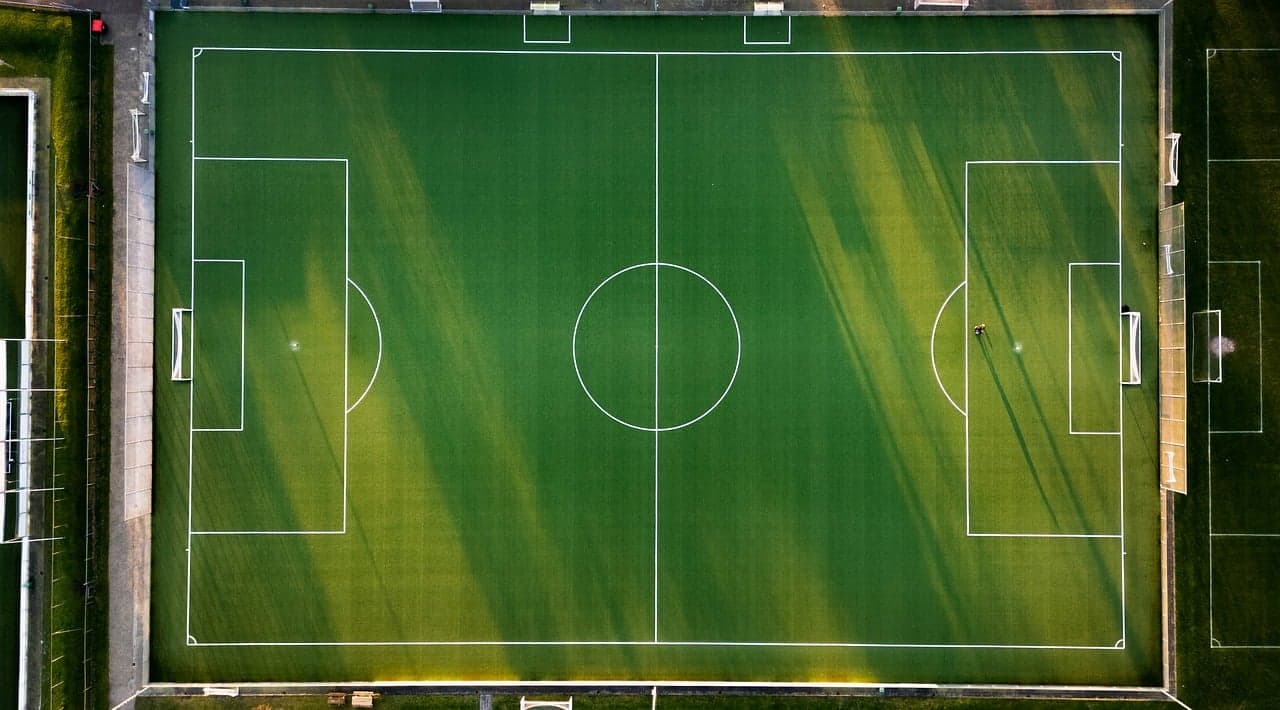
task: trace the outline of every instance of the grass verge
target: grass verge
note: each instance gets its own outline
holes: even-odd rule
[[[3,76],[46,77],[51,81],[51,95],[44,106],[49,116],[50,247],[43,252],[51,255],[52,311],[41,315],[45,336],[57,339],[53,355],[54,415],[57,437],[46,482],[57,490],[45,502],[47,530],[56,540],[35,548],[44,563],[44,583],[35,597],[43,618],[43,644],[41,704],[49,708],[90,707],[105,700],[105,663],[94,664],[96,638],[105,638],[105,590],[97,584],[105,559],[106,497],[93,495],[99,481],[108,480],[108,457],[90,453],[92,431],[104,431],[108,407],[89,408],[99,394],[109,392],[105,357],[94,357],[94,371],[89,371],[89,334],[92,327],[96,352],[105,352],[109,339],[109,319],[94,316],[109,312],[110,270],[91,271],[93,260],[110,265],[110,145],[111,53],[90,36],[88,14],[0,8],[0,43],[7,66],[0,67]],[[94,146],[101,146],[103,159],[97,159]]]

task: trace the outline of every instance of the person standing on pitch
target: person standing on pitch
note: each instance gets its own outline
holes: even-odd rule
[[[973,329],[975,336],[980,336],[984,335],[986,331],[986,327],[985,323],[980,323],[975,325]]]

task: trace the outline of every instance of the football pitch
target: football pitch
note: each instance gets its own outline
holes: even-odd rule
[[[1209,498],[1209,642],[1212,648],[1280,649],[1280,609],[1264,580],[1278,569],[1280,537],[1273,515],[1280,491],[1276,456],[1265,443],[1277,412],[1276,389],[1268,374],[1265,352],[1277,346],[1275,334],[1264,326],[1264,318],[1276,311],[1280,285],[1260,235],[1274,235],[1280,218],[1271,198],[1280,183],[1280,149],[1273,129],[1273,112],[1248,87],[1266,85],[1280,66],[1280,51],[1273,48],[1209,48],[1205,52],[1207,153],[1206,160],[1207,260],[1205,278],[1208,292],[1204,310],[1197,314],[1193,356],[1202,363],[1194,377],[1206,383]]]
[[[156,428],[151,661],[155,681],[498,681],[925,682],[1152,686],[1160,684],[1161,624],[1154,257],[1157,178],[1155,20],[1142,17],[936,18],[241,15],[162,13],[157,18]]]

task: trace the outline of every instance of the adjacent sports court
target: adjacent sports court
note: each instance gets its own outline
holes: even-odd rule
[[[1273,109],[1261,103],[1263,96],[1249,89],[1280,70],[1280,51],[1273,49],[1208,49],[1206,53],[1207,196],[1207,305],[1197,316],[1191,354],[1202,363],[1193,376],[1208,387],[1208,465],[1210,508],[1210,645],[1225,648],[1280,648],[1280,607],[1266,585],[1253,583],[1280,563],[1280,531],[1273,513],[1280,494],[1276,457],[1264,438],[1280,403],[1265,366],[1267,346],[1275,347],[1275,338],[1264,329],[1265,314],[1276,312],[1280,284],[1264,247],[1280,222],[1272,196],[1280,183],[1280,144],[1274,130]]]
[[[1012,683],[1153,686],[1161,679],[1154,255],[1157,183],[1155,22],[1146,17],[937,18],[233,15],[164,13],[157,17],[157,60],[156,419],[152,677],[158,680],[489,680]]]
[[[23,327],[28,184],[28,101],[26,96],[0,95],[0,246],[0,321],[0,339],[24,337]],[[22,485],[15,456],[10,456],[11,440],[17,438],[9,429],[11,408],[20,398],[8,392],[7,385],[3,405],[6,409],[0,450],[3,454],[3,478],[0,482],[0,590],[0,655],[0,689],[17,688],[19,648],[19,618],[20,550],[19,499]],[[0,363],[6,382],[17,382],[17,360],[9,362],[7,358]],[[0,707],[9,707],[12,700],[8,692],[0,701]],[[6,356],[13,350],[6,339],[1,346]]]

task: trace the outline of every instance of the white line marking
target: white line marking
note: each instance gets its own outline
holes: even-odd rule
[[[191,584],[192,550],[194,538],[206,536],[292,536],[346,534],[348,513],[348,424],[347,417],[349,354],[349,290],[345,284],[354,285],[368,304],[368,299],[358,285],[350,280],[349,248],[350,187],[348,158],[326,157],[196,156],[195,151],[195,58],[201,52],[195,52],[192,61],[192,96],[191,195],[190,199],[191,233],[191,311],[195,308],[195,275],[197,263],[241,263],[241,425],[239,429],[189,427],[188,450],[188,514],[187,518],[185,635],[187,646],[208,645],[198,642],[191,632]],[[197,161],[230,162],[266,162],[343,163],[344,173],[344,387],[342,525],[340,530],[250,530],[230,531],[196,530],[193,523],[194,439],[197,432],[242,432],[244,427],[245,337],[245,285],[247,281],[243,259],[197,258],[195,230],[195,167]],[[381,331],[376,312],[369,302],[379,334],[379,360],[366,391],[372,386],[381,358]],[[189,394],[189,426],[194,420],[194,386]],[[196,324],[193,318],[191,347],[194,357]]]
[[[948,393],[941,379],[936,362],[936,348],[935,344],[938,325],[944,311],[953,297],[961,288],[966,286],[967,281],[961,281],[944,300],[938,311],[931,331],[930,346],[931,363],[934,375],[940,389],[946,398],[961,415],[967,414]],[[967,330],[966,332],[966,343],[967,341]]]
[[[1093,436],[1122,436],[1122,431],[1098,431],[1076,430],[1074,426],[1074,385],[1073,356],[1074,352],[1073,343],[1073,270],[1077,267],[1093,267],[1097,266],[1116,267],[1119,273],[1120,262],[1108,261],[1110,262],[1069,262],[1068,267],[1067,330],[1067,340],[1068,410],[1068,433],[1072,435]],[[1123,418],[1123,408],[1120,402],[1119,417]],[[1120,301],[1124,303],[1122,295]]]
[[[349,325],[350,301],[350,291],[345,287],[345,283],[351,283],[350,272],[350,163],[345,157],[343,161],[344,185],[344,212],[343,219],[344,239],[344,286],[343,290],[344,300],[344,396],[343,431],[343,452],[342,531],[346,533],[348,514],[349,476],[349,427],[348,422],[349,410],[346,406],[349,401],[349,391],[348,384],[350,360],[349,353],[350,330]]]
[[[1259,433],[1265,426],[1263,391],[1264,376],[1263,365],[1264,351],[1262,337],[1263,331],[1263,313],[1262,294],[1261,261],[1257,265],[1257,313],[1258,325],[1257,329],[1258,337],[1258,363],[1259,419]]]
[[[966,285],[964,297],[964,352],[965,360],[964,364],[965,378],[964,386],[965,448],[964,454],[965,472],[965,530],[967,535],[972,533],[971,518],[970,451],[970,423],[967,411],[970,404],[970,339],[968,335],[970,329],[969,320],[969,293]],[[969,192],[970,163],[966,162],[964,168],[964,205],[963,209],[964,235],[964,276],[963,283],[967,284],[969,272],[969,225],[970,221]]]
[[[245,422],[244,412],[246,389],[246,297],[247,267],[244,259],[215,258],[195,258],[193,253],[193,274],[195,263],[215,263],[238,264],[240,268],[240,283],[241,287],[240,302],[240,376],[239,421],[236,427],[193,427],[191,431],[220,432],[240,432],[244,430]],[[194,281],[193,279],[192,294],[193,308],[189,309],[193,314],[191,355],[194,376],[195,339],[194,335],[196,326],[194,316]],[[202,386],[193,380],[192,391]],[[191,216],[194,224],[194,210]]]
[[[1013,686],[994,684],[949,684],[898,682],[875,683],[840,681],[741,681],[707,680],[695,681],[648,678],[635,680],[582,681],[578,680],[487,680],[481,681],[449,680],[422,680],[372,681],[356,683],[336,681],[310,682],[219,682],[223,684],[279,689],[325,686],[351,686],[383,688],[395,688],[425,686],[430,687],[586,687],[622,687],[648,689],[653,687],[688,688],[876,688],[937,689],[941,688],[988,689],[1031,688],[1048,690],[1116,692],[1146,692],[1163,694],[1163,687],[1124,686],[1048,685]],[[152,682],[145,687],[159,689],[197,689],[205,687],[208,683],[168,683]]]
[[[653,592],[654,642],[659,642],[659,445],[660,429],[659,406],[659,274],[661,266],[659,246],[660,222],[659,144],[660,132],[660,75],[659,70],[660,56],[654,55],[654,82],[655,90],[654,113],[654,285],[654,489],[654,566],[653,570],[654,588]]]
[[[1210,47],[1205,50],[1205,112],[1206,142],[1206,192],[1205,213],[1206,223],[1205,305],[1206,312],[1211,308],[1211,265],[1208,260],[1212,258],[1211,237],[1211,180],[1212,138],[1210,108],[1211,83],[1210,60],[1218,52]],[[1212,447],[1213,435],[1206,433],[1206,450],[1208,498],[1209,538],[1208,570],[1209,576],[1208,594],[1209,602],[1208,634],[1211,649],[1217,641],[1215,635],[1214,603],[1213,538],[1213,502]],[[1212,388],[1206,384],[1206,409],[1210,417],[1212,412]]]
[[[371,389],[377,377],[380,367],[383,351],[383,337],[379,319],[376,310],[364,290],[354,281],[348,278],[347,281],[350,286],[355,288],[367,305],[374,320],[378,341],[378,349],[375,367],[368,383],[357,400],[346,409],[347,414],[353,411],[363,400]]]
[[[1210,163],[1261,163],[1280,162],[1280,158],[1212,158],[1207,161]]]
[[[721,404],[732,388],[738,374],[741,362],[741,330],[735,313],[728,299],[718,287],[703,275],[685,266],[668,262],[658,262],[657,266],[673,268],[687,273],[702,281],[716,293],[726,307],[734,326],[737,351],[733,371],[723,391],[717,400],[698,416],[683,423],[657,428],[658,432],[667,432],[685,428],[691,426],[709,415]],[[596,294],[608,283],[622,274],[638,269],[654,266],[653,262],[644,262],[620,269],[599,283],[586,298],[575,320],[571,347],[576,375],[583,391],[596,408],[612,420],[626,427],[640,431],[653,432],[655,427],[635,424],[624,420],[609,411],[598,402],[585,383],[578,364],[576,347],[578,331],[582,317]]]
[[[743,44],[750,46],[769,46],[790,45],[792,41],[792,16],[786,16],[787,22],[787,40],[752,41],[748,39],[747,28],[749,16],[743,15]]]
[[[972,165],[1119,165],[1119,161],[1113,160],[971,160],[966,163]]]
[[[190,534],[194,536],[264,536],[268,535],[289,536],[324,535],[340,535],[345,534],[345,530],[340,529],[336,530],[238,530],[232,531],[210,530],[193,530]]]
[[[206,50],[215,51],[335,53],[447,54],[523,55],[527,54],[625,56],[731,56],[740,57],[763,56],[951,56],[974,55],[1078,55],[1117,54],[1107,50],[956,51],[785,52],[760,51],[756,52],[668,52],[505,50],[362,49],[315,48],[212,47],[193,48],[191,121],[192,127],[192,162],[191,203],[194,211],[194,172],[196,160],[233,160],[347,162],[344,158],[235,158],[195,155],[195,59]],[[367,641],[341,642],[224,642],[200,643],[188,632],[187,645],[213,647],[260,646],[275,647],[313,646],[320,647],[358,646],[566,646],[623,646],[656,645],[686,647],[785,647],[808,648],[907,648],[930,649],[1016,649],[1039,650],[1095,650],[1110,651],[1124,649],[1124,639],[1110,645],[906,643],[839,643],[729,642],[702,641],[668,642],[648,641]],[[191,525],[192,504],[189,465],[187,575],[187,630],[190,631],[190,603],[191,539],[193,535],[236,535],[339,534],[343,531],[296,532],[292,531],[243,531],[235,532],[193,531]],[[1046,161],[972,161],[972,164],[1013,164],[1042,165],[1065,164],[1118,164],[1119,161]],[[1123,535],[1063,534],[999,534],[978,533],[970,535],[977,537],[997,536],[1020,537],[1076,537],[1119,538],[1123,541]],[[965,165],[965,230],[966,242],[965,269],[968,274],[968,174],[970,162]],[[969,435],[968,416],[966,412],[966,524],[969,510]],[[967,411],[969,397],[968,368],[969,344],[965,338],[965,407]],[[344,417],[344,532],[346,525],[346,430]],[[701,276],[682,266],[660,262],[656,266],[670,266]],[[741,336],[738,332],[739,357],[734,370],[735,379],[740,364]],[[781,687],[804,686],[809,684],[764,683]],[[729,306],[728,301],[715,285],[703,278]],[[965,300],[966,330],[968,326],[968,293],[966,288]],[[192,254],[195,246],[194,217],[192,223]],[[656,479],[655,475],[655,551],[656,547]],[[657,229],[655,223],[655,254],[657,254]],[[348,230],[348,273],[349,277],[349,234]],[[655,593],[655,635],[657,626]],[[189,437],[189,464],[192,446]],[[657,470],[657,460],[655,447],[655,474]],[[655,221],[658,212],[655,198]],[[349,186],[347,212],[349,218]],[[755,687],[762,683],[746,683]],[[194,283],[194,262],[191,276]],[[624,270],[649,265],[637,265]],[[655,175],[657,170],[655,148]],[[679,427],[659,429],[665,431]],[[735,329],[738,324],[734,315]]]
[[[966,537],[1045,537],[1117,538],[1121,540],[1121,563],[1122,589],[1124,572],[1123,505],[1119,533],[995,533],[973,532],[971,520],[971,500],[970,439],[969,417],[966,413],[965,428],[965,447]],[[970,167],[976,165],[1052,166],[1057,165],[1088,165],[1092,164],[1119,165],[1119,161],[1077,160],[1022,160],[1018,161],[989,160],[985,161],[965,161],[964,218],[965,268],[966,283],[969,273],[969,179]],[[1119,432],[1080,432],[1084,435],[1116,436],[1120,444],[1120,481],[1123,489],[1123,422]],[[966,412],[969,398],[969,342],[970,338],[966,337],[965,379],[966,383]],[[1073,265],[1122,267],[1119,261],[1101,262],[1070,262],[1068,274]],[[966,287],[965,308],[966,334],[969,328],[968,303],[968,291]],[[1123,590],[1122,593],[1121,630],[1123,642],[1125,612]],[[1117,376],[1116,385],[1119,397],[1123,398],[1123,388]],[[1070,300],[1070,279],[1069,275],[1068,304]],[[1117,358],[1123,360],[1123,353],[1118,353]],[[1123,408],[1121,399],[1121,420],[1123,420]]]
[[[1013,649],[1036,650],[1086,650],[1115,651],[1124,649],[1113,644],[1097,645],[978,644],[920,643],[916,644],[874,643],[725,642],[707,641],[611,641],[497,641],[352,641],[338,642],[203,642],[187,644],[205,647],[342,647],[383,646],[387,647],[410,646],[470,646],[474,647],[497,646],[549,646],[554,647],[579,646],[735,647],[794,648],[905,648],[928,649]]]
[[[1125,513],[1124,403],[1123,377],[1117,377],[1117,397],[1119,417],[1119,505],[1121,542],[1120,558],[1121,638],[1116,644],[1123,649],[1127,636],[1127,578],[1126,561],[1127,555]],[[1117,262],[1123,262],[1124,254],[1123,232],[1124,212],[1123,151],[1124,147],[1123,126],[1123,103],[1124,99],[1123,84],[1124,71],[1123,52],[1116,52],[1118,76],[1117,159],[1117,220],[1116,255]],[[1119,303],[1125,304],[1123,278],[1124,268],[1120,266],[1117,291]],[[1124,359],[1123,348],[1117,348],[1118,375],[1123,375]],[[1118,343],[1122,343],[1124,335],[1123,326],[1117,319]]]
[[[640,51],[636,50],[602,51],[530,49],[523,50],[439,49],[373,48],[333,48],[212,46],[198,48],[202,51],[251,52],[340,53],[397,54],[463,54],[496,55],[639,56],[722,56],[747,57],[838,56],[1028,56],[1113,55],[1111,50],[996,50],[974,51],[713,51]]]
[[[1255,267],[1256,276],[1255,281],[1257,308],[1258,395],[1258,425],[1257,429],[1233,430],[1220,430],[1212,428],[1213,416],[1213,409],[1209,410],[1210,433],[1264,433],[1265,424],[1264,417],[1264,396],[1263,392],[1264,374],[1263,366],[1264,346],[1262,338],[1262,312],[1263,308],[1262,297],[1261,260],[1214,260],[1210,259],[1209,264],[1251,265]],[[1220,377],[1213,383],[1221,383],[1225,376],[1224,368],[1220,364],[1219,373]],[[1221,331],[1222,321],[1219,309],[1218,332],[1218,340],[1222,340]],[[1223,361],[1219,354],[1219,362]]]
[[[1211,533],[1211,537],[1238,538],[1280,538],[1280,533]]]
[[[251,157],[243,156],[195,156],[193,160],[200,161],[223,162],[321,162],[347,163],[349,159],[340,157],[261,157],[255,156]]]
[[[1065,533],[969,533],[968,537],[1020,538],[1040,538],[1089,539],[1122,539],[1122,534]]]
[[[528,15],[522,15],[522,39],[525,44],[572,44],[572,15],[566,15],[567,23],[567,38],[563,40],[532,40],[528,39],[527,30],[527,23]],[[542,53],[540,52],[526,51],[520,53]],[[414,51],[412,50],[399,50],[402,51]]]
[[[196,233],[195,229],[196,151],[196,59],[203,51],[193,48],[190,66],[190,182],[189,186],[190,248],[189,256],[191,257],[189,285],[189,307],[195,309],[195,277]],[[190,607],[191,595],[191,555],[193,519],[194,432],[190,430],[194,423],[194,387],[188,387],[188,493],[187,500],[188,506],[186,544],[185,548],[186,556],[186,574],[184,636],[188,641],[192,640]],[[193,318],[191,335],[192,339],[193,367],[196,344],[196,326]]]

